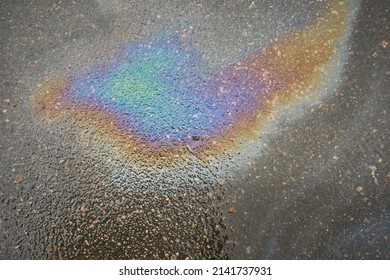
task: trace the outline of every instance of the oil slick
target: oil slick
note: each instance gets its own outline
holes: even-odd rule
[[[53,79],[39,88],[33,98],[32,105],[37,116],[41,118],[60,121],[66,117],[82,127],[91,127],[97,131],[102,138],[115,144],[120,150],[123,156],[134,163],[141,162],[154,165],[158,163],[166,166],[194,155],[202,161],[223,156],[226,151],[244,154],[254,152],[247,148],[248,142],[258,138],[264,131],[267,118],[302,97],[309,96],[323,81],[324,70],[334,58],[343,50],[339,47],[348,35],[348,5],[338,1],[313,24],[302,30],[288,34],[262,49],[250,54],[246,54],[236,62],[225,66],[217,71],[208,70],[207,63],[197,51],[187,46],[177,38],[161,38],[157,40],[125,46],[115,61],[93,67],[88,71],[71,74],[64,78]]]

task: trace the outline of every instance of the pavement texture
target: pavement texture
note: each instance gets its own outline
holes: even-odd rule
[[[113,1],[99,0],[77,1],[5,1],[0,2],[1,57],[0,80],[0,259],[390,259],[390,133],[389,4],[385,1]]]

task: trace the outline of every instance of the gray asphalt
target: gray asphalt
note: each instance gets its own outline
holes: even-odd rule
[[[271,44],[277,38],[314,23],[329,3],[325,1],[306,1],[283,3],[279,1],[234,1],[230,4],[220,1],[89,1],[0,1],[1,50],[0,87],[0,259],[390,259],[390,134],[389,3],[385,1],[370,1],[354,2],[356,9],[351,11],[350,34],[346,43],[346,57],[335,78],[337,83],[326,82],[323,88],[334,88],[328,96],[292,113],[294,117],[287,120],[276,120],[271,129],[264,132],[267,140],[256,155],[243,163],[233,158],[230,167],[225,169],[226,160],[213,167],[192,158],[175,170],[161,165],[133,167],[113,144],[100,139],[94,132],[67,120],[62,121],[37,119],[31,104],[38,87],[54,77],[62,77],[114,58],[117,47],[132,42],[142,42],[155,36],[179,36],[194,46],[208,60],[210,68],[217,69],[235,61],[244,53],[251,53]]]

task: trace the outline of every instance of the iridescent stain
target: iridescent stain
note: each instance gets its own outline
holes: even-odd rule
[[[231,82],[227,85],[220,77],[216,81],[197,75],[195,67],[190,67],[199,63],[200,57],[195,53],[184,52],[179,40],[169,39],[156,42],[145,45],[141,44],[129,48],[127,55],[119,59],[116,63],[83,75],[71,78],[70,91],[66,98],[67,103],[85,106],[93,106],[101,108],[120,122],[120,127],[144,140],[149,144],[173,144],[190,142],[194,139],[205,137],[215,137],[220,133],[227,130],[235,122],[240,118],[240,112],[249,111],[253,114],[257,107],[258,100],[257,96],[261,93],[261,81],[255,81],[256,88],[244,88],[241,81]]]
[[[77,115],[77,120],[98,129],[105,138],[117,141],[130,158],[142,157],[146,161],[152,158],[156,159],[192,153],[201,156],[210,153],[220,153],[225,147],[234,145],[231,140],[238,136],[247,137],[257,133],[262,117],[275,109],[278,104],[282,104],[306,93],[318,83],[320,69],[327,64],[334,54],[336,44],[342,37],[345,26],[345,5],[334,5],[324,17],[312,26],[284,37],[276,43],[223,68],[212,72],[206,69],[208,64],[197,51],[187,47],[177,38],[165,38],[123,47],[120,55],[112,62],[83,73],[73,73],[65,79],[53,80],[41,87],[35,97],[34,104],[38,114],[43,114],[52,118],[67,115]]]

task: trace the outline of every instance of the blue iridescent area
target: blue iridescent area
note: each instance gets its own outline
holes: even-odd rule
[[[135,45],[122,49],[122,53],[114,63],[93,69],[86,73],[75,75],[71,78],[71,88],[67,98],[72,104],[87,107],[95,107],[113,116],[120,124],[121,128],[143,139],[149,143],[182,143],[207,137],[215,137],[226,131],[245,114],[254,114],[260,105],[261,97],[262,82],[251,76],[244,70],[236,71],[231,67],[217,73],[208,73],[205,69],[207,64],[198,53],[186,49],[178,39],[173,38]]]

